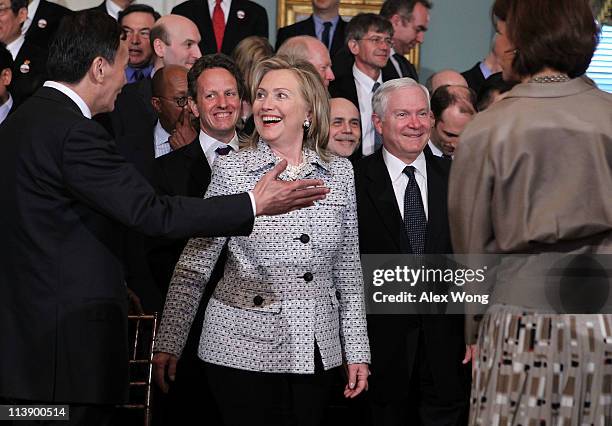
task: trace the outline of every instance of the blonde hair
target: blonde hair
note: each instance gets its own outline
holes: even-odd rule
[[[246,85],[248,86],[251,80],[252,72],[255,65],[273,56],[274,52],[272,47],[266,38],[258,36],[251,36],[245,38],[239,42],[232,52],[232,57],[236,65],[242,74]],[[246,91],[250,93],[251,89],[249,85]]]
[[[302,97],[311,113],[310,127],[304,133],[303,146],[315,150],[324,161],[329,161],[329,154],[327,150],[330,123],[329,118],[330,114],[329,95],[313,65],[306,61],[293,57],[279,55],[258,63],[253,72],[250,84],[251,90],[251,99],[255,99],[256,92],[264,76],[270,71],[283,70],[291,71],[298,81]],[[252,147],[256,145],[259,139],[257,128],[245,145]]]

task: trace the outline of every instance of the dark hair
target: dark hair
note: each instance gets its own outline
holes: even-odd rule
[[[190,97],[197,103],[197,81],[202,72],[209,69],[220,68],[227,70],[236,80],[239,97],[241,99],[245,99],[246,91],[244,80],[240,71],[232,59],[226,55],[221,53],[213,54],[204,55],[195,62],[188,73],[188,92]]]
[[[371,30],[375,32],[386,33],[393,35],[393,28],[390,22],[379,15],[371,13],[360,13],[352,18],[346,28],[345,33],[346,43],[350,40],[360,40]]]
[[[151,14],[156,22],[160,18],[160,14],[156,11],[151,6],[142,4],[132,4],[125,9],[119,12],[118,17],[118,22],[121,26],[124,18],[130,14],[138,12]]]
[[[6,49],[6,45],[4,43],[0,42],[0,72],[7,68],[12,69],[13,67],[14,62],[11,53]]]
[[[19,11],[20,9],[25,8],[27,9],[28,5],[28,0],[11,0],[10,5],[10,7],[12,11],[15,16]]]
[[[490,75],[486,80],[485,80],[478,91],[476,107],[479,112],[484,110],[490,106],[493,100],[494,91],[501,94],[505,93],[512,89],[516,83],[503,81],[501,72]]]
[[[452,106],[457,105],[462,113],[471,114],[475,114],[476,110],[474,105],[475,101],[475,94],[473,90],[466,87],[461,86],[442,85],[435,90],[431,97],[431,110],[435,118],[436,123],[440,121],[445,110]],[[460,86],[460,90],[466,90],[466,94],[470,94],[467,96],[461,95],[458,90],[457,90]]]
[[[416,4],[420,3],[422,5],[427,9],[432,9],[432,3],[427,0],[385,0],[382,4],[379,15],[388,20],[396,14],[402,15],[405,18],[409,20],[412,19],[412,13]]]
[[[102,57],[113,65],[120,41],[123,37],[121,28],[117,22],[107,14],[97,10],[86,10],[65,17],[62,22],[50,46],[47,67],[48,79],[70,83],[76,83],[82,80],[96,57]]]
[[[165,25],[160,23],[153,26],[150,32],[149,40],[150,40],[151,47],[155,52],[154,45],[154,41],[159,38],[166,45],[170,45],[170,35]]]
[[[588,67],[598,42],[598,31],[588,0],[496,0],[492,9],[493,20],[499,19],[507,24],[507,37],[516,50],[512,65],[513,70],[519,78],[533,75],[548,67],[560,72],[566,73],[572,78],[582,75]]]

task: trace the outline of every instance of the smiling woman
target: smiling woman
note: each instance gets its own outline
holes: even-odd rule
[[[343,394],[351,399],[366,389],[370,356],[366,327],[362,276],[359,255],[355,193],[352,167],[348,160],[328,155],[326,149],[329,127],[329,108],[326,91],[313,66],[303,61],[277,57],[261,62],[254,71],[252,97],[256,131],[245,147],[236,153],[218,158],[213,167],[212,178],[206,198],[252,189],[259,178],[284,159],[290,166],[278,176],[282,181],[308,178],[321,179],[330,190],[328,198],[313,207],[275,217],[258,217],[250,237],[190,240],[179,260],[169,289],[156,346],[157,358],[179,357],[182,351],[202,293],[222,249],[226,244],[228,253],[224,272],[207,307],[199,349],[214,395],[226,425],[320,425],[330,396],[335,369],[345,362],[350,375]],[[264,412],[263,416],[253,416],[253,412]]]

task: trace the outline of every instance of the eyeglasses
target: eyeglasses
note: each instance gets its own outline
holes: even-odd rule
[[[3,14],[8,13],[8,11],[12,9],[10,5],[0,5],[0,15],[5,15]]]
[[[379,44],[383,43],[387,46],[390,47],[393,45],[393,41],[390,37],[386,38],[378,37],[369,37],[371,38],[367,38],[357,39],[357,41],[362,40],[368,41],[376,45],[381,45]]]
[[[156,96],[157,98],[166,99],[164,100],[174,101],[178,107],[183,108],[188,102],[188,97],[186,96],[175,98],[170,98],[162,96]]]

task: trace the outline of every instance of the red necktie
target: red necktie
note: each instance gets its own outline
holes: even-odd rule
[[[217,0],[213,12],[213,28],[217,46],[217,51],[220,52],[223,40],[225,28],[225,19],[223,11],[221,7],[221,0]]]

